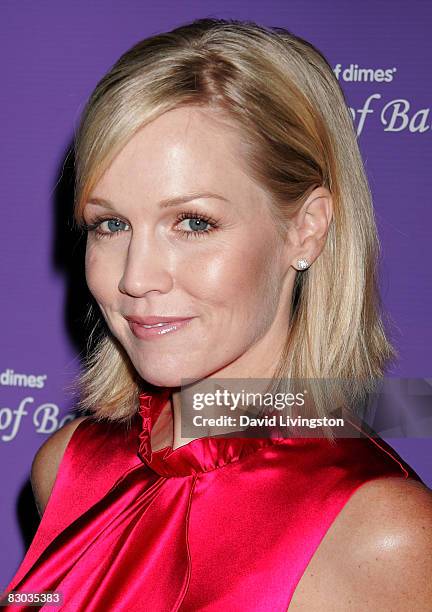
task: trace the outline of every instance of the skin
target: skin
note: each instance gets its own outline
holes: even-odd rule
[[[140,375],[155,386],[181,387],[182,379],[270,377],[275,367],[286,336],[290,301],[298,259],[305,256],[311,264],[323,248],[332,213],[330,192],[320,187],[313,192],[292,224],[286,240],[280,238],[270,214],[268,194],[251,179],[242,163],[240,140],[236,131],[222,123],[214,113],[196,108],[180,108],[166,113],[137,133],[115,159],[94,189],[84,209],[85,224],[92,225],[98,215],[121,219],[118,232],[106,221],[88,234],[86,257],[87,282],[113,335],[120,341]],[[156,315],[195,316],[188,327],[154,341],[142,340],[134,336],[124,315]],[[193,212],[206,215],[217,221],[217,229],[199,236],[190,219],[178,220],[178,215]],[[160,208],[160,202],[168,198],[209,191],[226,199],[200,198],[171,208]],[[180,436],[180,392],[174,392],[174,434],[166,436],[174,449],[191,440]]]
[[[89,232],[86,259],[86,279],[113,334],[120,340],[140,375],[154,385],[177,387],[183,378],[270,376],[279,356],[290,315],[289,306],[298,259],[306,257],[312,265],[323,249],[332,213],[331,193],[319,186],[309,197],[293,219],[285,241],[279,237],[269,215],[267,194],[251,180],[242,164],[239,136],[208,111],[186,108],[170,111],[141,130],[123,149],[91,194],[112,205],[88,202],[84,210],[85,222],[91,225],[97,215],[121,220],[119,236],[96,238],[95,232]],[[289,612],[365,612],[374,610],[400,612],[432,609],[432,496],[430,490],[416,482],[398,477],[368,481],[354,492],[325,535],[298,584],[289,606]],[[63,451],[82,417],[55,432],[39,450],[32,465],[32,485],[41,515],[45,509]],[[123,315],[163,315],[196,316],[190,326],[151,343],[134,337]],[[180,393],[173,393],[174,426],[172,431],[171,407],[167,403],[152,432],[153,450],[170,444],[174,449],[190,441],[180,437]],[[192,211],[207,215],[218,221],[218,229],[199,238],[187,238],[177,230],[193,231],[189,219],[177,220],[178,214]],[[228,200],[200,199],[171,208],[160,209],[159,202],[167,198],[204,191],[216,193]],[[110,232],[106,220],[100,229]]]

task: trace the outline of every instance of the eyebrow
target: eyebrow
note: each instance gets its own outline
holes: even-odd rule
[[[203,192],[201,193],[191,193],[179,196],[164,199],[159,202],[159,208],[165,208],[172,207],[187,203],[192,200],[207,198],[217,199],[222,201],[229,202],[229,200],[221,195],[210,192]],[[87,201],[87,203],[104,206],[108,208],[115,209],[115,206],[110,201],[97,197],[91,196]]]

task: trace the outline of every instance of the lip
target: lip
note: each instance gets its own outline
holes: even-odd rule
[[[194,317],[163,316],[165,315],[150,316],[142,317],[125,315],[125,319],[131,322],[135,323],[139,325],[151,325],[168,322],[170,323],[174,322],[188,320]]]
[[[163,337],[168,334],[171,334],[181,329],[189,324],[195,317],[182,318],[176,317],[164,316],[134,317],[126,316],[130,329],[135,336],[140,339],[155,339]],[[148,328],[143,325],[157,325],[156,327]]]

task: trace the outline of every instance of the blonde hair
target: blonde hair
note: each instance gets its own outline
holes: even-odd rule
[[[370,387],[370,381],[382,376],[385,363],[396,355],[384,332],[377,282],[378,241],[370,193],[350,113],[338,82],[328,62],[314,46],[282,28],[267,28],[253,23],[230,20],[202,19],[140,41],[122,56],[96,86],[84,109],[75,139],[76,183],[75,200],[75,221],[82,225],[82,211],[89,194],[111,162],[137,130],[167,111],[185,105],[197,105],[219,110],[239,128],[245,143],[245,158],[251,176],[270,193],[274,215],[282,228],[316,187],[325,186],[331,191],[333,202],[333,216],[324,249],[310,268],[297,274],[292,300],[292,315],[287,327],[285,347],[274,378],[321,379],[348,379],[350,396],[362,401]],[[137,411],[139,393],[146,383],[138,375],[126,353],[106,327],[88,354],[84,370],[78,380],[81,397],[79,406],[92,412],[95,417],[127,422]],[[321,417],[329,413],[329,403],[317,401],[317,412]]]

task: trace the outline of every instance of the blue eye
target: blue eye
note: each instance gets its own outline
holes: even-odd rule
[[[193,234],[194,233],[202,231],[208,231],[207,226],[209,226],[209,222],[201,218],[191,217],[187,218],[185,219],[187,219],[187,223],[186,227],[190,228],[189,229],[189,230],[193,230]]]
[[[180,214],[177,219],[180,227],[185,221],[187,229],[180,228],[178,231],[187,238],[198,238],[215,231],[218,227],[218,222],[203,214],[196,212],[186,212]]]
[[[106,220],[107,224],[107,228],[108,228],[110,232],[116,232],[120,230],[122,225],[126,225],[126,224],[118,219],[108,219],[110,220]]]
[[[110,238],[123,232],[128,230],[128,224],[124,222],[117,218],[96,218],[94,222],[86,226],[85,229],[89,232],[93,232],[97,238],[102,238],[106,237]],[[104,223],[106,228],[103,229]]]

